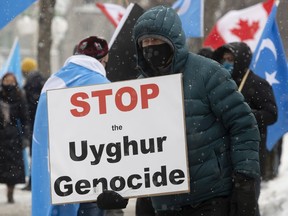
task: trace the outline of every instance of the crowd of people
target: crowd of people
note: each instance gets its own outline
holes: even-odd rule
[[[205,47],[196,54],[189,52],[180,19],[174,9],[163,6],[157,6],[146,11],[138,19],[133,29],[133,37],[135,42],[139,79],[182,73],[189,175],[190,179],[190,192],[186,193],[138,198],[134,215],[141,216],[153,215],[162,216],[178,215],[209,216],[260,216],[258,201],[261,190],[261,181],[268,181],[276,177],[281,157],[281,139],[271,152],[266,147],[267,127],[277,121],[277,107],[273,90],[269,83],[249,69],[252,53],[248,45],[243,42],[227,43],[215,50]],[[0,183],[7,184],[7,195],[8,203],[14,203],[13,191],[15,184],[28,183],[24,190],[31,190],[32,180],[32,215],[73,215],[82,216],[123,215],[122,209],[126,207],[129,200],[112,191],[105,191],[93,202],[59,205],[51,205],[48,160],[48,125],[46,91],[50,89],[108,83],[105,66],[109,60],[109,53],[107,41],[99,36],[93,36],[82,39],[74,48],[73,55],[66,60],[63,67],[46,81],[38,70],[36,60],[29,58],[22,60],[22,70],[25,80],[23,89],[20,88],[15,76],[10,71],[1,78],[0,103]],[[32,165],[32,174],[27,183],[25,179],[22,149],[29,146]]]

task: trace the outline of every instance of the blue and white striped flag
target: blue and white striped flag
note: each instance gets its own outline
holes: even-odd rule
[[[9,72],[13,73],[15,75],[19,86],[22,87],[23,77],[21,69],[21,61],[20,48],[18,39],[17,37],[14,41],[12,48],[10,51],[8,58],[4,66],[0,72],[0,79],[5,73]]]
[[[203,16],[204,4],[204,0],[177,0],[172,6],[172,8],[176,10],[180,18],[182,23],[183,29],[187,38],[192,38],[203,37]]]
[[[99,62],[91,61],[91,57],[80,55],[74,55],[67,60],[64,67],[47,80],[42,90],[37,109],[34,126],[33,135],[32,152],[33,150],[32,159],[32,216],[77,216],[77,212],[80,204],[75,204],[51,205],[50,178],[48,148],[48,115],[46,91],[52,89],[66,88],[97,84],[107,83],[110,81],[105,77],[106,73],[104,68]],[[65,128],[63,128],[63,133],[65,133]]]
[[[25,10],[32,4],[37,0],[1,0],[0,3],[0,29],[4,28],[4,27],[18,15]]]

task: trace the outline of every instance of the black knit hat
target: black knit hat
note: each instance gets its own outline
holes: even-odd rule
[[[107,55],[108,51],[108,45],[106,40],[102,38],[100,38],[96,36],[91,36],[84,39],[78,44],[77,49],[75,54],[81,54],[93,57],[99,60],[100,59]]]

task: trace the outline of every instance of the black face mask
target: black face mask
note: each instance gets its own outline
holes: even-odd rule
[[[14,85],[2,85],[3,90],[7,92],[14,92],[16,90],[16,86]]]
[[[156,45],[152,45],[145,47],[143,47],[143,55],[146,61],[154,67],[156,68],[160,68],[168,66],[171,60],[171,58],[173,54],[172,48],[166,43],[162,43],[164,44]]]

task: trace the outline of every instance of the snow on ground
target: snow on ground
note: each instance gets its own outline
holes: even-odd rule
[[[0,184],[0,216],[30,216],[31,214],[31,192],[27,191],[23,191],[21,190],[25,185],[20,184],[16,186],[14,193],[14,197],[15,203],[13,204],[7,204],[7,198],[6,193],[7,195],[6,185],[2,184]]]
[[[288,191],[288,135],[286,134],[283,141],[281,163],[278,177],[273,180],[268,182],[262,183],[260,199],[259,200],[260,208],[261,212],[261,216],[288,216],[288,201],[287,197]]]
[[[261,216],[288,216],[288,201],[287,197],[288,191],[288,133],[284,139],[283,145],[283,149],[280,168],[279,169],[279,176],[273,180],[268,182],[262,183],[261,192],[259,201]],[[15,204],[7,204],[6,191],[6,187],[4,184],[0,184],[0,216],[31,216],[31,192],[27,191],[22,191],[21,189],[25,185],[17,185],[15,192]],[[124,211],[125,216],[135,216],[135,199],[131,199],[127,207]]]

